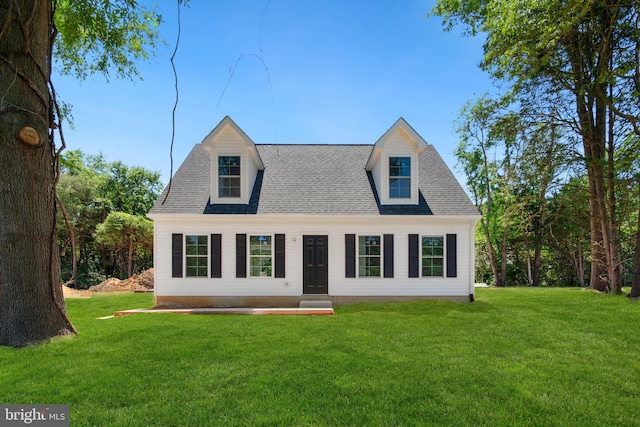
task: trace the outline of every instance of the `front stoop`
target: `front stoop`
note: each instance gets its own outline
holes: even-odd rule
[[[299,304],[299,308],[329,308],[329,309],[333,308],[332,301],[330,300],[301,300]]]

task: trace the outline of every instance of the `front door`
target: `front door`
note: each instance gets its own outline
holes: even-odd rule
[[[320,235],[314,235],[312,236],[303,236],[304,241],[303,248],[303,294],[328,294],[328,236]]]

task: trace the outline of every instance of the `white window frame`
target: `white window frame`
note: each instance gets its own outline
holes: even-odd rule
[[[404,151],[400,151],[385,152],[384,161],[379,162],[380,174],[379,176],[380,182],[379,196],[382,204],[389,205],[419,205],[418,189],[419,163],[417,153]],[[390,171],[389,163],[391,158],[410,158],[411,165],[410,176],[410,193],[408,198],[390,198]]]
[[[375,233],[363,234],[365,233],[356,235],[357,240],[356,241],[357,271],[357,277],[368,278],[378,278],[383,277],[383,265],[384,261],[383,252],[383,235]],[[366,238],[368,237],[377,237],[379,242],[379,254],[375,255],[361,254],[361,250],[360,241],[361,238]],[[376,256],[379,260],[379,275],[361,275],[361,258],[376,258]],[[373,268],[370,266],[364,266],[364,268]]]
[[[248,266],[248,277],[256,279],[269,279],[274,277],[275,269],[275,243],[274,234],[266,233],[259,234],[257,233],[247,234],[248,243],[247,241],[248,254],[247,258]],[[270,254],[268,256],[264,255],[253,255],[252,250],[251,242],[253,237],[269,237]],[[252,262],[254,258],[270,259],[271,265],[270,275],[253,275]],[[263,266],[258,267],[262,268]]]
[[[185,234],[183,245],[184,245],[184,267],[185,277],[194,278],[208,278],[210,273],[210,264],[209,260],[210,254],[210,242],[208,234]],[[187,251],[189,237],[205,238],[206,242],[206,254],[188,254],[188,249]],[[190,267],[188,260],[189,258],[204,259],[204,263],[206,264],[206,275],[200,275],[199,274],[193,275],[189,275],[189,268],[196,268],[196,272],[201,266],[199,261],[195,267]],[[199,243],[196,243],[196,248],[203,245]]]
[[[446,239],[444,235],[427,234],[429,235],[421,235],[419,243],[419,263],[420,277],[429,278],[444,278],[446,270]],[[442,240],[442,255],[431,255],[425,256],[423,253],[423,240],[426,238],[437,238]],[[424,259],[441,259],[442,263],[441,267],[442,271],[440,275],[424,275]],[[433,266],[429,267],[433,269]]]
[[[215,176],[216,182],[215,186],[216,192],[215,194],[217,199],[221,201],[233,201],[242,199],[243,195],[243,184],[244,156],[238,153],[216,153],[215,172]],[[220,170],[220,159],[223,157],[238,157],[240,162],[240,171],[239,175],[225,175],[225,177],[232,178],[237,178],[239,181],[239,186],[240,194],[237,196],[220,196],[220,177],[221,179]]]
[[[407,200],[412,199],[414,174],[413,175],[414,161],[413,156],[409,155],[388,155],[386,164],[387,172],[387,197],[391,200]],[[408,197],[393,197],[391,194],[391,179],[400,179],[409,181],[409,193]],[[391,164],[390,166],[391,159],[397,159],[409,159],[409,176],[402,175],[394,176],[391,175]]]

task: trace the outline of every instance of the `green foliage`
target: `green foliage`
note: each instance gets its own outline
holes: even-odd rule
[[[508,97],[497,100],[484,96],[474,102],[469,102],[462,110],[456,128],[461,142],[455,152],[459,166],[467,178],[467,186],[483,216],[478,225],[477,242],[477,280],[498,285],[548,285],[552,283],[553,272],[558,266],[559,260],[552,260],[549,251],[553,238],[551,226],[570,210],[550,212],[549,204],[552,196],[563,188],[564,182],[570,175],[566,167],[571,158],[568,143],[561,130],[555,123],[546,121],[544,116],[531,115],[524,110],[510,110],[518,106]],[[583,192],[582,196],[585,203],[587,194]]]
[[[638,411],[640,360],[631,356],[640,345],[640,339],[634,327],[639,307],[626,298],[573,289],[478,289],[476,303],[464,304],[439,301],[338,306],[334,317],[182,315],[147,314],[97,320],[118,310],[153,306],[151,294],[95,295],[90,299],[67,300],[69,315],[80,332],[78,336],[20,350],[0,348],[3,383],[13,386],[0,388],[0,401],[9,404],[48,402],[70,405],[72,426],[127,425],[209,426],[214,425],[346,425],[549,426],[628,426],[640,424]]]
[[[507,269],[521,276],[519,264],[526,261],[528,271],[532,257],[526,252],[533,250],[534,272],[528,283],[537,283],[536,274],[544,271],[550,284],[562,282],[566,271],[559,263],[569,255],[580,265],[585,256],[591,256],[592,287],[616,292],[619,288],[633,245],[634,220],[640,213],[633,199],[640,181],[631,179],[639,151],[626,149],[629,134],[640,135],[640,66],[640,5],[636,2],[602,2],[594,0],[438,0],[429,14],[441,17],[446,28],[462,27],[465,34],[485,36],[483,68],[497,82],[507,85],[515,114],[506,112],[504,103],[483,98],[463,109],[463,125],[458,130],[462,141],[456,153],[468,180],[468,184],[484,215],[482,222],[489,263],[501,265],[493,267],[497,285],[506,282]],[[578,181],[586,175],[589,191],[576,194],[589,200],[563,195],[554,201],[554,196],[562,193],[560,177],[566,182],[575,177]],[[563,211],[568,204],[586,207],[591,216],[586,219],[572,208]],[[567,233],[552,234],[550,221],[558,221]],[[574,214],[582,229],[569,226],[566,214]],[[583,230],[591,230],[590,243],[584,246]],[[572,171],[579,160],[583,165],[581,169]],[[486,155],[498,151],[496,158]],[[558,243],[558,235],[567,240]]]
[[[112,208],[117,211],[124,212],[134,215],[140,215],[144,216],[152,207],[162,187],[159,172],[153,172],[138,166],[130,167],[119,161],[115,161],[107,166],[107,173],[103,175],[103,179],[99,182],[99,192],[112,202]]]
[[[109,214],[103,223],[98,225],[94,234],[97,242],[104,245],[111,250],[113,254],[118,254],[122,265],[126,265],[127,278],[133,275],[134,265],[135,259],[144,258],[149,259],[153,245],[153,223],[148,219],[144,217],[121,212],[113,212],[109,213]]]
[[[100,243],[118,248],[121,247],[129,247],[131,241],[137,247],[150,249],[153,236],[153,223],[149,220],[140,216],[115,211],[110,213],[104,221],[96,227],[95,236],[96,240]]]
[[[106,1],[84,0],[57,0],[54,14],[55,25],[59,33],[59,40],[54,46],[54,59],[62,74],[72,75],[81,80],[92,74],[103,74],[108,81],[113,73],[118,78],[127,78],[140,77],[135,63],[153,56],[159,42],[158,27],[163,18],[153,9],[149,9],[135,0],[116,0]]]
[[[124,277],[135,271],[152,267],[152,237],[151,222],[144,217],[158,196],[161,186],[159,174],[137,166],[129,167],[118,161],[109,163],[102,154],[86,155],[80,150],[72,150],[61,153],[61,175],[58,187],[58,192],[66,210],[75,239],[77,267],[76,287],[86,287],[98,283],[108,276]],[[58,220],[58,230],[60,245],[62,249],[62,272],[65,279],[72,277],[71,237],[60,214]],[[102,226],[99,239],[94,233],[110,216],[111,220]],[[120,236],[114,235],[121,226]]]

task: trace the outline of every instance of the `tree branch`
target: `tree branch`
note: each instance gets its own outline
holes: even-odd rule
[[[12,62],[4,56],[0,55],[0,60],[6,64],[14,73],[23,80],[38,97],[47,109],[49,105],[47,97],[42,93],[29,77],[25,75],[22,71],[18,70]]]

